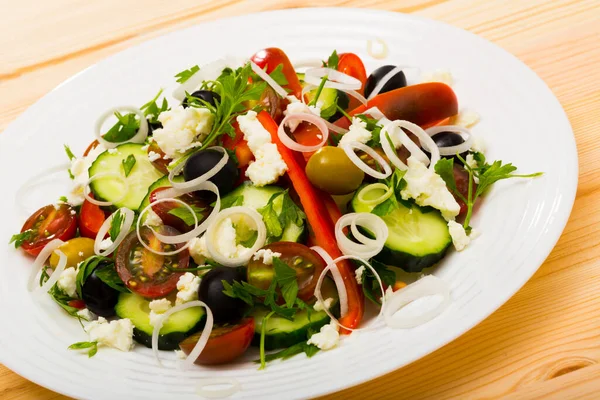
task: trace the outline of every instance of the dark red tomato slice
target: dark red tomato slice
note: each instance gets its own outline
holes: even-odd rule
[[[80,299],[76,299],[74,300],[69,300],[67,304],[71,307],[77,308],[78,309],[82,309],[86,308],[86,305],[84,301]]]
[[[144,297],[151,298],[163,297],[176,289],[177,281],[183,273],[176,272],[172,269],[184,269],[188,267],[190,255],[187,249],[175,255],[167,256],[158,255],[145,248],[139,241],[135,231],[131,231],[117,249],[115,258],[116,262],[116,269],[119,276],[129,289]],[[140,235],[147,245],[156,251],[165,252],[172,251],[180,248],[184,244],[170,245],[161,243],[153,233],[152,229],[143,225],[140,229]],[[157,228],[161,234],[170,235],[180,234],[177,230],[168,226],[162,226]]]
[[[165,160],[164,158],[165,154],[155,141],[151,141],[153,142],[148,146],[148,155],[152,152],[160,155],[160,158],[153,161],[151,161],[155,168],[157,168],[161,172],[165,174],[169,174],[168,165],[170,162],[170,160]]]
[[[468,193],[469,175],[467,171],[461,165],[454,164],[453,171],[457,189],[466,199],[468,197]],[[459,215],[465,215],[467,211],[467,206],[461,199],[454,195],[455,199],[460,206],[460,211]],[[477,183],[473,182],[472,193],[474,193],[477,187]]]
[[[362,82],[361,90],[357,90],[360,94],[364,94],[364,89],[367,78],[366,70],[362,61],[359,56],[353,53],[344,53],[339,55],[338,71],[351,76]],[[361,105],[360,101],[349,95],[349,103],[348,110],[352,110]]]
[[[21,233],[30,230],[29,238],[22,243],[21,247],[30,255],[37,256],[50,240],[57,239],[67,241],[75,236],[77,228],[77,222],[75,210],[67,204],[61,204],[56,207],[52,205],[45,206],[37,211],[26,221],[21,230]]]
[[[97,140],[94,140],[88,147],[85,151],[83,155],[84,157],[86,156],[94,149],[100,144]]]
[[[181,232],[188,232],[194,229],[193,216],[191,222],[193,223],[189,226],[185,221],[172,213],[174,209],[181,209],[177,211],[187,213],[183,215],[189,215],[189,210],[180,204],[172,201],[166,201],[164,202],[152,205],[152,210],[160,217],[164,224],[175,228]],[[178,197],[178,199],[186,203],[199,211],[201,209],[198,216],[202,215],[202,218],[199,218],[199,222],[208,217],[212,209],[209,203],[197,198],[192,192]],[[157,200],[157,193],[168,188],[158,188],[150,194],[150,202],[153,202]]]
[[[89,238],[95,239],[100,229],[106,218],[103,210],[99,206],[92,203],[85,199],[81,207],[79,218],[79,227],[81,236]]]
[[[276,242],[262,247],[281,254],[280,259],[296,271],[296,275],[299,289],[298,293],[298,297],[305,301],[310,300],[314,295],[314,291],[319,276],[325,267],[325,263],[317,253],[306,246],[295,242]],[[264,264],[262,259],[258,260],[251,259],[247,269],[247,279],[249,284],[267,290],[274,276],[273,265]]]
[[[250,345],[254,335],[255,325],[253,318],[246,318],[235,325],[227,325],[215,327],[212,330],[208,341],[205,347],[194,363],[204,365],[211,365],[227,363],[237,358],[245,352]],[[201,333],[197,333],[187,338],[179,344],[181,349],[186,355],[189,355],[199,339]]]

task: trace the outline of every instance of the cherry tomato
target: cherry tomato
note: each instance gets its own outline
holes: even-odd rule
[[[208,341],[205,347],[194,363],[204,365],[211,365],[227,363],[235,359],[244,353],[250,345],[254,335],[255,325],[253,318],[246,318],[235,325],[227,325],[214,327],[211,333]],[[180,343],[180,348],[185,354],[189,355],[196,344],[201,334],[201,332],[188,337]]]
[[[165,174],[169,174],[168,165],[171,161],[164,159],[165,154],[155,141],[152,141],[148,147],[147,153],[149,154],[153,152],[160,155],[160,158],[153,161],[151,161],[155,168],[161,172]]]
[[[173,269],[184,269],[188,267],[190,255],[187,249],[175,255],[169,256],[158,255],[148,250],[139,242],[136,232],[132,231],[125,238],[116,251],[116,269],[119,276],[129,289],[147,298],[153,298],[162,297],[175,290],[178,279],[184,273],[174,272]],[[163,252],[176,250],[184,244],[170,245],[161,243],[156,237],[150,227],[142,226],[140,230],[140,236],[152,249]],[[164,225],[157,228],[161,234],[174,235],[180,234],[175,228]]]
[[[322,271],[325,267],[325,263],[317,253],[306,246],[295,242],[276,242],[262,247],[281,254],[279,259],[295,270],[299,288],[298,297],[305,301],[310,300],[313,296],[317,281]],[[273,265],[264,264],[262,259],[258,260],[251,259],[247,269],[247,280],[250,284],[263,289],[267,290],[274,276]]]
[[[295,70],[291,62],[283,50],[276,48],[266,48],[258,52],[251,57],[251,60],[261,68],[266,68],[266,72],[270,73],[281,64],[282,66],[282,71],[289,83],[283,87],[292,90],[292,94],[296,96],[299,100],[302,92],[302,87],[298,78]]]
[[[37,256],[50,240],[57,239],[67,241],[75,236],[77,228],[76,212],[72,207],[67,204],[61,204],[59,205],[49,205],[42,208],[37,211],[26,221],[21,230],[21,233],[29,230],[31,231],[27,240],[23,241],[21,247],[30,255]]]
[[[86,305],[84,301],[79,299],[74,299],[76,300],[69,300],[67,304],[71,307],[73,307],[81,310],[82,309],[86,308]]]
[[[175,228],[181,232],[188,232],[195,228],[192,220],[192,225],[188,225],[180,218],[170,213],[173,209],[180,208],[182,212],[190,211],[179,203],[166,201],[164,202],[152,205],[152,210],[160,217],[164,224]],[[208,202],[197,198],[193,193],[188,193],[177,198],[183,201],[189,205],[198,209],[203,209],[202,214],[203,218],[207,218],[212,208]],[[150,198],[150,202],[153,202],[157,200],[157,193],[166,189],[164,188],[158,188],[151,193]],[[199,219],[199,223],[204,219]]]
[[[353,53],[343,53],[339,55],[338,67],[337,70],[343,73],[358,79],[362,84],[361,88],[357,90],[360,94],[364,94],[364,90],[367,77],[366,71],[363,63],[359,56]],[[361,105],[360,101],[349,95],[349,104],[347,109],[351,110]]]
[[[454,164],[453,171],[457,189],[466,199],[468,196],[468,188],[469,176],[467,171],[462,166]],[[454,195],[455,199],[460,206],[460,211],[459,215],[465,215],[467,211],[467,206],[461,199]],[[477,183],[473,182],[472,188],[472,192],[474,194],[477,187]]]
[[[79,220],[79,227],[81,236],[89,238],[95,239],[99,230],[106,218],[103,210],[97,205],[90,202],[86,199],[83,203],[80,211]],[[94,196],[91,193],[90,196]]]
[[[94,140],[88,147],[85,151],[83,155],[84,157],[86,156],[94,149],[100,144],[97,140]]]

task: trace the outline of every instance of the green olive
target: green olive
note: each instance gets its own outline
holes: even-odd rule
[[[360,169],[352,162],[340,147],[324,146],[311,156],[306,167],[306,174],[313,185],[326,192],[333,195],[341,195],[350,193],[356,190],[361,184],[364,178],[364,172]]]
[[[67,261],[66,268],[71,267],[76,267],[78,263],[79,263],[94,255],[94,240],[89,238],[81,237],[74,238],[67,241],[58,248],[58,250],[64,253],[67,257]],[[55,269],[59,261],[59,256],[53,251],[49,261],[51,267]]]

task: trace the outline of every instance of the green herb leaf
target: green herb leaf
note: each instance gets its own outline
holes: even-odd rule
[[[240,231],[236,228],[238,235],[237,233],[236,240],[236,245],[238,244],[243,246],[247,248],[251,248],[255,243],[257,238],[258,238],[258,233],[257,231],[248,229],[244,231],[242,235],[240,235]]]
[[[136,163],[135,155],[131,154],[126,158],[127,159],[122,160],[123,170],[124,168],[125,177],[129,176],[130,173]]]
[[[76,157],[73,153],[68,145],[64,144],[64,148],[67,155],[70,161],[71,160],[72,160],[76,158]]]
[[[68,347],[68,349],[73,350],[80,350],[89,349],[88,352],[88,357],[93,357],[97,352],[98,342],[94,341],[90,342],[78,342],[73,344]]]
[[[221,280],[224,288],[223,293],[228,296],[233,298],[237,298],[243,301],[250,306],[254,306],[253,293],[246,289],[243,283],[235,281],[231,284],[225,280]]]
[[[187,208],[188,207],[177,207],[172,209],[168,211],[168,215],[169,214],[181,219],[185,224],[192,227],[195,223],[194,217]],[[190,205],[195,214],[197,218],[199,224],[204,218],[203,212],[205,208],[198,207],[194,205]]]
[[[21,247],[23,243],[27,241],[32,239],[34,236],[34,231],[31,229],[29,229],[25,231],[17,234],[12,235],[10,240],[9,243],[10,244],[14,243],[15,249],[17,249]]]
[[[227,196],[221,200],[221,209],[230,208],[235,206],[239,206],[243,205],[244,199],[243,195],[238,195],[240,196]],[[213,205],[214,207],[214,202]]]
[[[76,291],[80,299],[82,296],[82,288],[88,278],[96,268],[100,266],[111,265],[114,269],[114,262],[111,258],[100,256],[92,256],[87,259],[80,264],[78,270],[76,278]]]
[[[298,291],[298,284],[295,270],[282,261],[277,257],[273,257],[273,265],[275,273],[275,278],[279,287],[281,288],[281,292],[288,308],[291,308],[295,303]]]
[[[126,287],[124,283],[121,279],[116,271],[114,263],[105,262],[100,266],[95,269],[95,273],[98,278],[110,287],[120,292],[125,293],[130,293],[130,290]]]
[[[59,199],[59,201],[64,203],[68,203],[68,200],[66,196],[60,196]]]
[[[323,63],[323,66],[329,68],[337,70],[339,62],[339,57],[336,50],[334,50],[332,54],[329,57],[327,61]]]
[[[375,304],[380,305],[380,299],[383,295],[379,286],[379,284],[373,273],[370,269],[364,269],[362,289],[366,297]],[[396,281],[396,275],[394,271],[390,269],[384,264],[374,259],[371,260],[371,265],[376,271],[385,286],[393,286]]]
[[[263,207],[258,210],[262,217],[264,222],[267,229],[267,233],[268,237],[277,238],[281,237],[283,233],[283,227],[278,215],[274,209],[272,200],[280,194],[275,194],[269,201],[266,206]]]
[[[397,204],[394,198],[390,197],[381,203],[378,204],[372,209],[371,213],[381,217],[385,216],[389,214],[397,208]]]
[[[159,122],[158,118],[161,113],[165,111],[169,110],[168,100],[164,97],[160,107],[158,106],[157,101],[161,94],[163,93],[163,89],[161,89],[154,98],[145,104],[140,108],[143,112],[147,119],[150,124],[155,124]]]
[[[261,365],[259,369],[261,370],[265,368],[266,367],[265,354],[265,348],[266,326],[269,319],[274,313],[273,311],[272,311],[269,313],[263,318],[261,327],[260,346],[260,355]]]
[[[124,215],[119,211],[116,211],[114,217],[111,222],[111,224],[109,229],[109,233],[110,239],[114,242],[118,236],[120,232],[124,219]]]
[[[269,75],[275,82],[281,86],[285,86],[289,83],[284,73],[283,72],[283,64],[280,64],[276,66],[276,67]]]
[[[311,357],[320,351],[320,349],[312,344],[308,344],[304,341],[289,347],[278,352],[266,355],[264,361],[268,362],[279,359],[286,360],[298,354],[305,353],[309,358]],[[259,362],[262,360],[257,360],[254,362]]]
[[[441,158],[436,164],[434,168],[436,173],[443,179],[447,186],[450,191],[457,196],[467,204],[467,199],[459,192],[457,188],[453,170],[454,170],[454,162],[453,158]]]
[[[183,83],[190,79],[194,74],[200,70],[199,65],[195,65],[190,68],[182,71],[175,75],[176,81],[176,82],[181,83]]]
[[[135,136],[139,127],[139,122],[135,113],[130,113],[123,115],[118,112],[114,113],[118,120],[109,130],[103,137],[106,141],[115,143],[127,141]]]

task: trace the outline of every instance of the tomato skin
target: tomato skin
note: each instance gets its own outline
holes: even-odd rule
[[[118,247],[115,254],[115,263],[117,272],[120,278],[130,290],[144,297],[151,298],[163,297],[175,290],[177,282],[184,272],[174,272],[166,268],[166,264],[178,265],[174,268],[184,269],[188,267],[190,255],[187,249],[175,255],[169,256],[163,256],[155,254],[143,247],[139,241],[135,230],[128,234]],[[147,226],[141,226],[140,235],[149,246],[159,251],[166,251],[165,246],[152,234],[153,230]],[[171,227],[164,225],[159,228],[162,234],[177,235],[178,231]],[[184,244],[170,245],[171,250],[179,248]],[[139,255],[134,254],[139,251]],[[132,265],[132,260],[136,260]]]
[[[453,171],[454,178],[456,183],[457,190],[461,193],[464,198],[468,198],[468,193],[469,175],[467,171],[461,165],[454,164]],[[467,215],[466,214],[468,207],[459,197],[453,194],[454,197],[460,206],[460,211],[459,216]],[[472,188],[472,193],[474,193],[477,188],[477,184],[473,181]]]
[[[85,302],[83,300],[79,299],[74,299],[76,300],[70,300],[67,304],[71,307],[73,307],[81,310],[82,309],[86,308]]]
[[[300,99],[302,88],[293,65],[284,51],[278,48],[266,48],[255,53],[250,59],[261,68],[267,67],[266,72],[271,73],[278,65],[283,64],[282,71],[289,84],[283,87],[286,88],[291,89],[293,95]]]
[[[46,245],[53,239],[59,239],[63,241],[67,241],[75,236],[77,229],[77,221],[74,210],[70,205],[62,203],[57,208],[53,205],[48,205],[40,209],[30,216],[21,229],[21,233],[29,230],[33,230],[33,237],[23,242],[21,246],[25,252],[33,256],[37,256]]]
[[[147,151],[148,153],[153,152],[160,155],[161,157],[151,162],[155,168],[164,174],[169,174],[168,165],[171,161],[163,158],[167,155],[163,151],[158,145],[155,141],[152,141],[148,147]]]
[[[337,70],[343,73],[358,79],[362,84],[361,88],[356,91],[363,95],[367,77],[366,70],[362,61],[359,56],[353,53],[343,53],[339,55],[338,67]],[[360,101],[349,95],[349,105],[347,109],[351,110],[361,105]]]
[[[98,233],[100,228],[105,221],[106,217],[103,210],[99,206],[92,203],[86,199],[82,204],[79,217],[79,227],[81,236],[93,239],[95,239]]]
[[[183,207],[181,204],[173,202],[166,201],[164,202],[152,205],[152,210],[160,217],[164,224],[175,228],[181,232],[188,232],[195,228],[193,225],[188,225],[181,219],[169,213],[173,208]],[[202,214],[206,219],[211,211],[210,205],[206,202],[195,197],[192,192],[178,197],[178,199],[183,201],[188,204],[205,209]],[[153,202],[157,200],[157,193],[167,189],[166,186],[162,188],[158,188],[153,191],[150,196],[150,202]]]
[[[214,365],[227,363],[237,358],[245,352],[250,345],[254,335],[255,325],[253,318],[245,318],[237,324],[233,326],[215,327],[213,330],[205,347],[194,363],[201,365]],[[180,345],[181,350],[189,356],[201,333],[198,333],[185,339]]]

